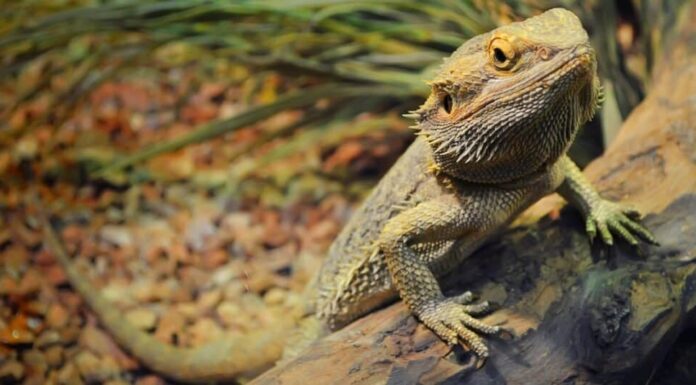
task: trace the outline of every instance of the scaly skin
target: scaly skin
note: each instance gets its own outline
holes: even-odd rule
[[[462,343],[484,359],[489,351],[478,333],[491,334],[500,331],[498,326],[488,325],[473,317],[488,310],[487,302],[472,303],[472,293],[444,297],[436,278],[454,267],[507,226],[523,210],[546,194],[557,191],[585,214],[587,232],[592,239],[598,231],[604,243],[613,244],[613,234],[635,245],[639,238],[655,243],[650,232],[634,221],[638,213],[601,198],[570,159],[565,154],[579,127],[592,117],[600,96],[595,56],[579,20],[569,11],[555,9],[523,22],[510,24],[469,40],[448,58],[432,84],[432,94],[419,109],[408,116],[415,118],[418,138],[385,176],[331,246],[326,261],[307,291],[307,316],[285,350],[285,358],[292,357],[316,339],[393,300],[402,298],[414,315],[448,344]],[[279,345],[288,331],[277,330],[234,342],[227,342],[191,350],[168,347],[121,321],[118,311],[108,305],[72,265],[51,229],[46,223],[48,243],[67,272],[68,278],[122,345],[151,368],[179,381],[191,382],[230,379],[245,371],[260,369],[279,354]]]

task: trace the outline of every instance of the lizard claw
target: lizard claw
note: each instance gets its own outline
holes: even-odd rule
[[[637,221],[640,217],[640,213],[634,208],[615,203],[610,201],[602,200],[591,208],[586,220],[586,232],[592,242],[598,233],[604,243],[611,246],[614,242],[614,236],[617,236],[635,247],[639,243],[638,238],[655,245],[658,244],[652,233]]]
[[[500,331],[500,327],[489,325],[471,316],[471,314],[478,314],[488,309],[489,306],[487,302],[477,304],[463,305],[457,302],[462,300],[462,295],[426,305],[419,309],[416,313],[423,323],[442,339],[450,345],[455,345],[461,341],[466,346],[475,353],[477,357],[482,358],[488,357],[488,348],[480,336],[476,332],[487,334],[495,334]]]
[[[485,357],[477,356],[476,360],[475,367],[478,371],[480,369],[485,365],[487,358],[488,357]]]
[[[475,296],[471,291],[467,291],[463,293],[453,297],[450,297],[450,300],[456,303],[465,305],[470,303],[475,300]]]

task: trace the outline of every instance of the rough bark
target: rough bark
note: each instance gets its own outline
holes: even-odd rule
[[[570,208],[546,214],[560,202],[555,196],[536,205],[499,240],[484,247],[445,280],[450,294],[471,290],[500,304],[500,309],[485,318],[489,322],[503,322],[514,333],[514,339],[488,338],[492,356],[481,369],[474,368],[472,356],[460,349],[450,350],[409,314],[400,302],[361,319],[310,347],[302,356],[255,379],[254,384],[483,384],[611,384],[662,383],[655,375],[666,357],[676,360],[672,349],[681,332],[692,333],[696,326],[696,97],[696,25],[686,23],[672,50],[667,50],[645,101],[630,116],[607,153],[588,166],[586,173],[605,197],[632,204],[648,215],[643,222],[654,232],[662,246],[632,249],[625,244],[611,250],[589,244],[579,214]],[[690,20],[696,20],[696,7],[692,7]]]

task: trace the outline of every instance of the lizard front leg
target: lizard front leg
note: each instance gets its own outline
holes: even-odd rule
[[[652,244],[657,244],[656,240],[649,230],[636,221],[640,218],[640,213],[634,209],[602,198],[572,160],[566,156],[561,159],[564,176],[564,181],[556,191],[582,212],[586,222],[586,230],[591,240],[599,233],[603,241],[608,245],[613,245],[613,233],[633,245],[637,245],[638,237]]]
[[[393,282],[401,297],[412,312],[417,317],[443,340],[451,345],[457,344],[460,340],[464,342],[479,356],[483,358],[488,357],[488,349],[481,338],[473,330],[490,335],[499,331],[498,326],[491,326],[471,316],[484,312],[488,309],[488,303],[471,304],[472,295],[468,292],[456,297],[448,298],[444,296],[436,279],[429,266],[438,258],[453,258],[455,253],[450,252],[442,255],[430,255],[428,251],[415,252],[413,244],[428,242],[435,243],[476,237],[482,235],[483,225],[477,210],[472,207],[472,200],[460,199],[450,194],[420,204],[401,213],[389,221],[381,232],[379,244],[387,263]],[[423,248],[423,250],[439,249],[435,248]]]

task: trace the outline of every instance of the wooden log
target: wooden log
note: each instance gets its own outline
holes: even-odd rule
[[[588,166],[586,173],[605,197],[632,204],[648,215],[644,221],[662,244],[633,249],[624,244],[612,249],[589,245],[579,214],[568,208],[529,223],[559,204],[560,198],[549,198],[530,209],[516,227],[511,228],[501,239],[484,247],[444,280],[450,295],[471,289],[483,298],[500,304],[500,308],[484,319],[489,322],[504,322],[515,338],[488,338],[492,356],[481,369],[476,369],[471,355],[458,347],[451,353],[446,345],[412,317],[400,302],[363,318],[316,343],[295,360],[275,368],[253,381],[258,384],[631,384],[649,382],[683,330],[696,326],[696,97],[696,24],[685,24],[680,36],[661,62],[646,100],[632,113],[606,154]],[[696,7],[691,7],[689,20],[696,20]]]

